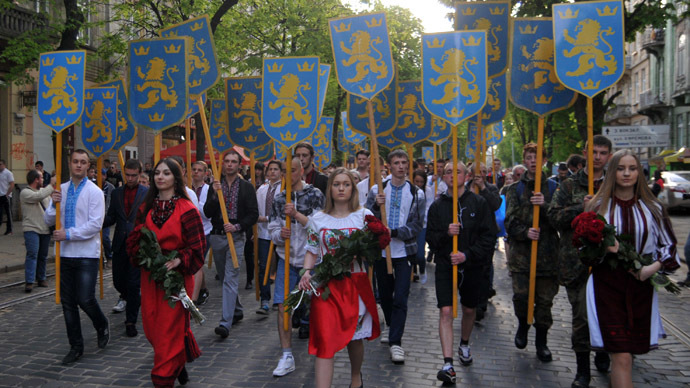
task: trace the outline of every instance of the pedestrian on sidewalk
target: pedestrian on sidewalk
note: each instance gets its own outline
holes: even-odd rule
[[[433,201],[434,196],[433,191],[433,187],[427,186],[427,177],[425,173],[421,171],[414,171],[413,177],[413,181],[416,186],[425,193],[426,205],[424,212],[423,228],[417,237],[417,251],[415,268],[418,269],[418,275],[414,276],[415,281],[419,280],[421,284],[426,284],[427,280],[426,265],[426,242],[425,238],[427,227],[427,217],[428,211]]]
[[[351,387],[363,387],[363,379],[361,371],[364,355],[363,339],[373,340],[380,335],[380,327],[374,295],[364,267],[353,258],[351,266],[351,275],[340,280],[334,279],[329,282],[330,297],[325,301],[312,294],[311,305],[311,334],[309,344],[309,353],[316,356],[315,365],[315,384],[317,388],[326,388],[331,386],[334,369],[334,354],[347,346],[351,367]],[[299,282],[299,288],[306,291],[311,289],[311,271],[318,260],[323,260],[325,255],[329,253],[333,254],[338,247],[332,245],[329,241],[334,238],[336,230],[349,236],[354,230],[365,228],[365,216],[373,214],[368,210],[360,207],[354,174],[344,168],[338,168],[330,175],[327,185],[325,209],[314,214],[308,221],[307,227],[308,231],[307,248],[304,264],[303,274]]]
[[[273,302],[278,305],[277,323],[282,355],[277,366],[273,372],[273,376],[283,376],[295,370],[295,364],[291,348],[292,330],[284,330],[284,310],[283,305],[285,289],[285,277],[289,276],[289,291],[296,287],[299,281],[307,250],[307,234],[306,225],[309,217],[316,212],[324,208],[325,198],[320,190],[302,179],[304,172],[300,158],[293,156],[291,170],[291,187],[289,191],[292,199],[292,203],[286,204],[286,190],[282,191],[273,201],[271,214],[269,218],[268,231],[276,248],[277,268],[274,290]],[[298,308],[293,319],[299,328],[297,336],[301,339],[309,338],[310,329],[308,312]],[[289,274],[285,274],[285,241],[290,238]],[[290,228],[286,228],[286,215],[291,218]]]
[[[211,219],[204,214],[203,208],[208,198],[209,185],[205,183],[205,179],[208,168],[207,164],[203,161],[197,161],[192,163],[192,188],[198,201],[198,208],[201,217],[207,244],[204,254],[205,259],[210,247],[209,238],[212,227]],[[205,280],[203,265],[195,275],[195,286],[193,291],[191,297],[197,307],[203,305],[207,302],[209,295]]]
[[[90,181],[86,176],[90,158],[85,150],[75,149],[70,156],[70,180],[62,184],[60,191],[54,191],[51,195],[52,200],[44,215],[45,222],[51,226],[56,224],[56,203],[61,203],[61,228],[53,231],[53,239],[60,243],[61,254],[60,277],[60,297],[71,351],[61,360],[65,366],[78,360],[83,354],[84,346],[79,313],[79,306],[87,314],[96,330],[98,339],[98,347],[102,349],[106,347],[110,338],[109,322],[103,313],[95,296],[95,288],[101,250],[100,232],[103,224],[105,213],[105,201],[101,189]]]
[[[141,302],[140,293],[140,269],[132,264],[126,250],[126,242],[127,238],[134,228],[138,209],[142,204],[148,189],[137,182],[142,169],[139,161],[135,159],[128,159],[124,166],[125,178],[125,185],[113,190],[104,223],[104,229],[116,224],[112,244],[112,263],[113,283],[120,296],[119,300],[113,308],[113,312],[126,312],[125,321],[126,336],[134,337],[138,334],[136,324]]]
[[[458,290],[462,307],[461,341],[458,350],[460,362],[465,366],[471,365],[473,361],[469,342],[475,321],[477,306],[480,300],[481,282],[486,281],[482,275],[487,265],[487,261],[493,251],[497,230],[492,211],[484,198],[472,192],[464,185],[467,169],[464,163],[458,161],[456,183],[458,190],[458,220],[453,219],[453,202],[452,190],[448,190],[432,204],[429,210],[426,240],[436,253],[435,258],[436,265],[435,274],[437,306],[439,310],[439,334],[443,353],[444,365],[437,375],[438,380],[448,383],[456,383],[456,375],[453,365],[453,315],[452,306],[453,296],[452,277],[453,265],[458,265]],[[443,178],[448,188],[453,187],[453,170],[452,163],[444,165]],[[458,253],[452,253],[453,236],[458,236]]]
[[[659,313],[656,291],[648,279],[659,270],[669,273],[679,268],[680,262],[676,248],[676,240],[668,214],[647,185],[638,156],[633,151],[625,149],[613,154],[608,173],[599,191],[585,206],[585,211],[595,211],[605,218],[606,222],[615,226],[617,236],[624,235],[632,236],[632,244],[640,255],[649,255],[655,259],[654,263],[644,266],[638,272],[630,272],[620,267],[612,270],[606,259],[587,264],[593,265],[587,284],[587,311],[591,345],[593,349],[606,351],[612,354],[611,386],[615,388],[633,387],[632,372],[633,354],[644,354],[658,347],[658,339],[665,334]],[[617,253],[619,244],[617,240],[615,246],[609,247],[607,255]]]
[[[53,182],[49,181],[49,185],[44,187],[43,180],[43,174],[37,170],[30,170],[27,174],[28,187],[20,192],[20,198],[23,220],[24,239],[27,252],[25,262],[25,292],[32,292],[34,282],[37,282],[39,287],[47,287],[46,273],[47,257],[50,241],[50,229],[44,220],[45,209],[50,205],[50,195],[54,192]]]
[[[543,362],[552,362],[552,355],[547,345],[548,332],[553,322],[551,310],[554,298],[558,291],[559,286],[557,277],[558,265],[558,250],[559,238],[556,230],[547,216],[546,210],[559,183],[548,179],[541,166],[537,166],[537,144],[528,142],[523,148],[523,160],[526,170],[518,182],[508,187],[506,194],[506,212],[505,225],[510,245],[510,254],[508,261],[513,287],[513,302],[515,314],[519,323],[514,343],[518,349],[523,349],[527,346],[528,332],[531,324],[527,322],[528,314],[531,252],[532,241],[538,242],[534,304],[534,324],[536,331],[535,347],[538,359]],[[540,207],[539,228],[533,228],[533,210],[535,205]],[[541,188],[535,188],[535,179],[537,173],[542,175]]]
[[[426,208],[424,192],[405,179],[410,163],[407,153],[403,150],[396,150],[388,154],[388,161],[392,178],[383,184],[383,188],[379,190],[378,185],[373,185],[367,197],[366,207],[374,213],[377,217],[381,219],[381,206],[385,206],[386,215],[391,235],[390,249],[394,274],[388,274],[386,260],[376,261],[373,266],[375,271],[381,307],[389,330],[383,331],[381,341],[389,344],[392,363],[401,364],[406,360],[402,342],[407,315],[408,300],[411,280],[411,263],[416,262],[417,246],[417,235],[421,232]],[[387,256],[384,249],[382,256]]]
[[[4,159],[0,159],[0,224],[2,224],[3,213],[7,217],[6,225],[6,230],[4,235],[8,235],[12,234],[12,225],[11,202],[12,195],[15,186],[12,172],[6,168],[6,162]]]
[[[189,200],[182,173],[182,167],[174,159],[166,158],[158,162],[154,169],[154,183],[148,191],[137,215],[137,228],[141,225],[154,233],[164,254],[177,250],[177,256],[165,264],[168,271],[175,270],[183,275],[185,290],[192,290],[194,286],[194,275],[203,264],[206,241],[200,216],[197,207]],[[184,364],[199,357],[201,353],[190,327],[190,313],[178,302],[171,308],[165,296],[165,291],[150,278],[150,271],[141,269],[141,307],[144,332],[154,351],[154,364],[151,373],[151,378],[155,387],[173,388],[176,378],[183,386],[190,380]],[[140,233],[136,227],[126,241],[128,254],[132,258],[136,257],[139,246]]]

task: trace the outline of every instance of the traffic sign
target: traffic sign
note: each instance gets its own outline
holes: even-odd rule
[[[614,148],[629,148],[652,147],[666,147],[670,145],[670,125],[634,125],[632,126],[620,126],[602,127],[602,134],[611,140]]]

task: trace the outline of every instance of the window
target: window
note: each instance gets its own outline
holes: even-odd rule
[[[646,69],[643,68],[641,71],[641,92],[643,93],[647,91],[648,90],[647,85],[648,85],[647,80],[646,73]]]
[[[634,100],[632,90],[632,84],[631,80],[628,80],[627,85],[627,101],[628,105],[632,105]]]
[[[685,130],[684,115],[679,113],[676,117],[676,124],[678,136],[678,142],[677,146],[682,147],[686,145],[685,136]]]
[[[49,0],[34,0],[34,8],[35,12],[39,13],[43,12],[44,13],[48,13],[49,9],[49,3],[48,5]]]
[[[633,79],[633,85],[634,89],[633,98],[633,104],[636,104],[639,100],[639,73],[635,73]]]
[[[681,77],[685,75],[687,71],[686,67],[688,64],[688,55],[686,45],[687,47],[687,38],[686,34],[681,34],[678,39],[678,52],[676,57],[677,63],[676,69],[677,73],[677,78]]]
[[[90,26],[92,21],[92,11],[91,9],[92,5],[90,0],[79,0],[78,4],[80,8],[84,15],[84,24],[80,30],[78,36],[79,39],[83,41],[84,44],[88,45],[92,45],[92,35]]]

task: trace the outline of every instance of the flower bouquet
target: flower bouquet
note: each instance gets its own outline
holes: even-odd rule
[[[368,214],[365,218],[365,227],[360,230],[356,230],[347,236],[340,230],[331,230],[339,241],[329,243],[329,245],[339,245],[332,253],[327,253],[320,264],[315,267],[313,276],[311,280],[311,291],[300,290],[297,285],[290,293],[284,304],[286,311],[293,311],[299,307],[302,302],[309,304],[311,298],[303,298],[312,294],[327,300],[330,294],[328,283],[333,279],[342,279],[346,276],[350,276],[351,263],[354,257],[362,265],[362,259],[366,259],[370,263],[382,259],[380,251],[388,246],[391,238],[387,228],[383,225],[379,219]],[[319,293],[317,288],[323,288],[323,292]]]
[[[166,254],[163,254],[155,234],[145,227],[141,227],[134,231],[138,232],[140,237],[135,257],[139,265],[144,269],[150,272],[150,276],[165,293],[164,300],[167,300],[170,307],[173,308],[178,301],[189,311],[192,317],[197,323],[202,324],[206,319],[187,294],[184,285],[184,278],[182,274],[174,270],[169,270],[165,267],[165,263],[174,259],[177,255],[177,251],[174,250]]]
[[[578,250],[580,258],[585,264],[592,265],[605,261],[608,266],[613,269],[620,267],[625,270],[633,272],[639,271],[642,267],[653,263],[654,261],[651,255],[640,255],[629,241],[631,240],[629,236],[616,236],[614,226],[607,223],[603,216],[591,211],[579,215],[570,223],[574,230],[572,243]],[[664,274],[656,273],[648,279],[657,291],[663,288],[672,293],[679,294],[681,289]],[[616,255],[607,255],[607,248],[616,244],[616,238],[620,244]]]

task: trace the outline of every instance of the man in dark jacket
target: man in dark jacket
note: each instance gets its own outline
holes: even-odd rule
[[[446,164],[443,173],[443,179],[449,189],[432,204],[428,212],[426,241],[436,253],[436,268],[435,272],[437,301],[440,312],[439,330],[445,366],[436,374],[439,380],[450,383],[455,383],[456,378],[452,363],[453,343],[452,287],[453,265],[458,265],[458,286],[461,297],[462,315],[461,341],[458,350],[461,363],[466,366],[472,363],[469,341],[474,324],[477,306],[480,298],[481,283],[485,281],[482,274],[493,251],[497,232],[497,228],[493,214],[485,199],[466,188],[464,184],[467,168],[463,163],[459,161],[456,183],[458,187],[458,220],[453,219],[453,206],[452,187],[453,183],[452,164]],[[458,236],[458,253],[452,253],[453,236]]]
[[[213,182],[213,191],[210,191],[203,209],[205,215],[210,218],[213,226],[209,238],[215,260],[216,270],[222,284],[222,316],[219,325],[214,332],[222,338],[227,338],[231,326],[243,318],[242,306],[239,299],[239,268],[234,268],[227,238],[225,233],[232,233],[238,263],[242,261],[245,241],[245,231],[250,228],[258,221],[258,207],[255,190],[252,184],[242,179],[239,174],[241,155],[232,149],[223,157],[223,175],[221,180]],[[217,190],[222,190],[228,217],[228,223],[224,223],[218,198],[216,194]]]
[[[293,157],[299,158],[304,168],[304,173],[303,180],[308,184],[312,185],[321,191],[324,196],[326,195],[326,188],[328,180],[328,177],[316,170],[313,161],[315,152],[313,146],[309,143],[304,142],[296,144]]]
[[[126,303],[125,309],[126,315],[125,320],[126,336],[133,337],[137,335],[136,324],[140,302],[140,269],[131,265],[129,256],[126,251],[126,240],[133,229],[138,209],[143,201],[148,189],[137,182],[142,169],[140,162],[135,159],[129,159],[124,165],[126,184],[113,190],[103,226],[104,229],[116,224],[112,245],[112,258],[113,282],[116,289],[120,294],[120,298]]]

